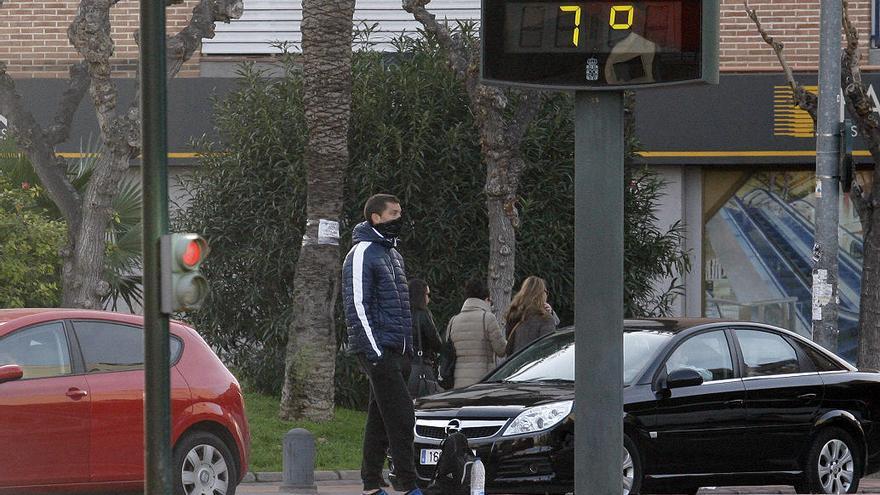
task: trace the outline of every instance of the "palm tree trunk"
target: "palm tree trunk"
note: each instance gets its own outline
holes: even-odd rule
[[[334,406],[334,381],[336,346],[334,313],[340,278],[340,255],[337,235],[320,235],[319,228],[321,224],[338,227],[343,205],[342,191],[349,159],[347,139],[351,106],[351,46],[355,0],[303,0],[303,41],[304,104],[308,135],[305,158],[308,177],[307,224],[297,265],[293,296],[294,320],[290,328],[287,347],[284,384],[279,415],[285,419],[304,418],[317,421],[332,419]]]

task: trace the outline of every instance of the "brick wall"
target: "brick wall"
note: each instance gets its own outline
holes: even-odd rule
[[[82,59],[70,45],[66,31],[79,5],[79,0],[5,0],[0,8],[0,59],[8,64],[9,73],[16,77],[29,77],[44,78],[67,77],[70,64]],[[115,42],[113,65],[115,77],[132,77],[136,69],[138,50],[132,35],[138,28],[139,1],[133,0],[121,0],[111,11],[112,36]],[[167,31],[169,35],[176,33],[185,25],[197,0],[186,0],[184,4],[167,9]],[[181,71],[181,76],[198,76],[198,52]]]
[[[10,73],[17,77],[66,77],[69,65],[80,58],[68,43],[66,31],[78,4],[78,0],[6,0],[0,8],[0,59],[8,63]],[[795,69],[816,70],[818,58],[819,0],[750,0],[751,7],[756,8],[767,30],[785,44],[786,58]],[[761,39],[744,10],[742,0],[721,0],[721,46],[720,61],[723,70],[778,70],[779,66],[773,51]],[[112,11],[112,32],[116,45],[114,68],[116,77],[132,77],[137,63],[137,49],[132,36],[138,25],[138,2],[134,0],[122,0]],[[867,47],[870,30],[870,0],[850,0],[850,11],[859,30],[863,46]],[[197,0],[186,0],[183,5],[167,9],[168,35],[178,32],[185,25]],[[197,76],[199,56],[197,53],[181,72],[181,76]]]
[[[750,6],[755,9],[766,31],[784,44],[784,53],[787,60],[794,69],[817,70],[819,54],[819,26],[820,0],[749,0]],[[721,0],[721,40],[720,63],[724,70],[747,69],[751,70],[760,69],[779,70],[779,64],[774,52],[761,38],[745,11],[742,0]],[[871,0],[849,0],[850,15],[859,32],[861,46],[867,50],[871,20]],[[867,65],[867,51],[863,56],[863,65]]]

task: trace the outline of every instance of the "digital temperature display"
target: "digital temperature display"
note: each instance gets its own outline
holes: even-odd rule
[[[704,22],[704,0],[587,1],[573,2],[483,0],[483,27],[484,59],[483,74],[484,80],[536,86],[571,87],[633,86],[699,80],[703,78]]]

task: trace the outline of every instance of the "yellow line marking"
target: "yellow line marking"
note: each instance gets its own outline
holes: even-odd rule
[[[815,150],[745,150],[739,151],[731,150],[729,151],[642,151],[637,153],[641,156],[648,158],[702,157],[813,157],[817,154]],[[177,152],[168,154],[168,158],[190,159],[199,157],[204,154],[192,152]],[[91,155],[86,153],[73,153],[61,152],[56,155],[66,158],[81,158]],[[852,154],[859,157],[869,157],[870,153],[866,150],[855,150]],[[16,153],[0,153],[0,158],[15,158],[23,155]]]
[[[771,151],[766,151],[648,151],[638,152],[639,155],[647,158],[682,157],[815,157],[817,151],[813,150],[783,151]],[[871,154],[866,150],[853,151],[853,156],[867,157]]]
[[[167,154],[167,158],[180,159],[192,159],[210,155],[210,154],[191,152],[171,152]],[[56,156],[67,159],[76,159],[89,158],[98,156],[97,153],[62,152],[56,152]],[[0,153],[0,158],[20,158],[24,156],[22,153],[10,152],[6,152],[4,153]]]

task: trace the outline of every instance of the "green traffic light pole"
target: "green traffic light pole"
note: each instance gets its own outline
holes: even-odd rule
[[[144,412],[145,430],[145,495],[171,495],[172,489],[170,426],[169,317],[160,310],[161,277],[160,256],[160,237],[168,232],[167,139],[166,57],[165,52],[165,0],[140,0],[140,76],[141,94],[140,107],[142,123],[143,239],[143,263],[145,359],[145,405]]]

